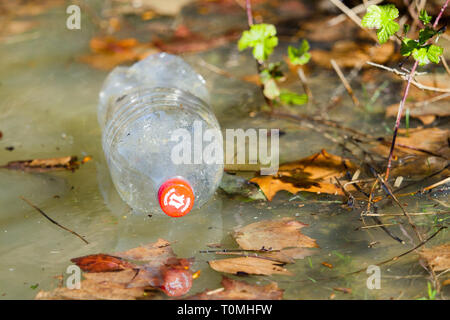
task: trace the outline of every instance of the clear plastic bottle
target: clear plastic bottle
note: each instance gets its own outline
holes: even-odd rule
[[[210,164],[203,163],[177,164],[171,158],[172,149],[179,143],[171,138],[174,131],[181,128],[185,129],[193,138],[195,129],[194,122],[202,124],[202,130],[213,130],[222,138],[218,122],[208,105],[209,96],[204,79],[179,57],[164,53],[152,55],[130,67],[116,67],[107,77],[102,87],[98,109],[98,118],[102,131],[102,144],[113,182],[122,199],[136,211],[147,213],[163,212],[173,217],[179,217],[188,213],[191,209],[200,207],[210,199],[220,182],[223,172],[223,164],[219,162]]]

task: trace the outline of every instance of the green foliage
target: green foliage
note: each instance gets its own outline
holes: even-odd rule
[[[286,90],[282,90],[280,95],[279,97],[281,102],[288,105],[302,105],[307,103],[308,101],[308,96],[305,94],[297,94],[297,93]]]
[[[429,27],[425,27],[425,28],[420,30],[419,33],[419,44],[422,45],[424,44],[430,39],[437,33],[433,28]]]
[[[362,20],[362,26],[368,28],[373,29],[377,29],[377,36],[381,44],[387,42],[387,40],[399,30],[399,25],[394,20],[399,16],[399,12],[395,5],[390,4],[388,5],[379,6],[375,5],[372,5],[367,8],[367,12]]]
[[[270,63],[267,68],[263,70],[260,74],[260,79],[264,86],[263,94],[269,99],[274,100],[280,96],[280,91],[276,82],[276,81],[281,79],[284,75],[280,69],[281,64],[279,63]]]
[[[406,38],[407,37],[403,38],[400,50],[400,53],[404,56],[410,56],[414,49],[417,49],[419,45],[417,41],[412,39]]]
[[[309,62],[311,56],[309,52],[310,46],[307,40],[303,40],[299,48],[294,48],[296,47],[290,46],[288,48],[288,56],[291,63],[295,65],[303,65]]]
[[[440,60],[440,55],[442,55],[443,51],[442,47],[441,47],[434,45],[428,45],[419,48],[413,49],[412,54],[412,55],[416,61],[418,61],[420,66],[426,65],[426,64],[430,63],[430,61],[437,64]]]
[[[253,24],[248,31],[244,31],[238,43],[238,47],[240,51],[244,50],[248,48],[253,48],[253,56],[258,62],[260,72],[259,76],[263,87],[263,93],[266,98],[272,101],[292,105],[299,105],[307,102],[307,96],[279,89],[278,82],[284,80],[284,75],[281,69],[281,63],[268,63],[267,61],[274,49],[278,44],[278,39],[276,36],[276,29],[274,25],[268,24]],[[302,65],[307,63],[311,58],[309,51],[310,47],[308,41],[304,40],[298,48],[290,46],[288,48],[288,55],[291,62],[296,65]]]
[[[426,10],[425,11],[424,9],[420,11],[419,20],[425,25],[431,22],[432,18],[432,16],[429,16]]]
[[[403,35],[406,36],[410,29],[410,25],[405,23],[403,26]]]
[[[253,54],[254,58],[261,62],[267,60],[275,48],[278,44],[278,39],[276,36],[276,29],[274,25],[268,24],[255,24],[250,27],[250,30],[244,31],[238,43],[238,47],[240,51],[241,51],[249,47],[253,48]]]
[[[427,26],[419,31],[419,39],[415,40],[405,37],[402,40],[400,51],[403,56],[411,56],[422,66],[431,62],[435,63],[439,63],[440,57],[443,53],[443,49],[436,45],[430,43],[432,38],[439,33],[430,26]],[[394,4],[380,6],[372,5],[367,8],[367,12],[362,20],[362,26],[368,28],[377,29],[377,35],[380,43],[384,43],[399,30],[399,25],[394,21],[398,16],[398,11]],[[425,25],[430,23],[432,19],[425,10],[421,10],[419,18],[422,22]],[[404,37],[409,32],[409,25],[404,25],[403,32]]]

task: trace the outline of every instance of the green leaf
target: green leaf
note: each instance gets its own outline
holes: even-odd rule
[[[377,30],[377,36],[379,40],[380,44],[382,44],[388,41],[390,37],[396,33],[399,29],[399,24],[394,21],[389,21],[384,24],[382,28]]]
[[[290,46],[288,48],[288,56],[291,63],[295,65],[302,65],[306,64],[310,60],[311,56],[309,52],[310,46],[307,40],[303,40],[302,43],[299,48],[294,48],[296,47]]]
[[[282,103],[289,105],[303,105],[307,103],[308,101],[308,97],[305,93],[300,95],[296,93],[287,90],[283,90],[279,96]]]
[[[436,45],[428,45],[426,46],[420,47],[413,50],[412,54],[414,58],[414,59],[418,61],[420,66],[426,65],[427,64],[431,62],[438,64],[440,60],[440,57],[443,53],[443,48]]]
[[[436,32],[433,28],[429,27],[425,27],[425,28],[420,30],[419,33],[419,43],[422,45],[426,43],[426,41],[433,37],[435,34],[436,36]]]
[[[376,5],[372,5],[367,8],[367,11],[362,20],[362,26],[368,28],[373,29],[377,29],[377,36],[381,44],[388,42],[386,41],[400,29],[399,24],[392,20],[397,19],[399,12],[395,5],[390,4],[388,5],[378,6]]]
[[[410,25],[405,23],[403,26],[403,32],[404,36],[406,36],[410,29]]]
[[[432,18],[432,16],[429,16],[427,12],[424,9],[420,11],[419,20],[425,25],[431,22]]]
[[[417,41],[407,38],[403,38],[400,50],[400,53],[404,56],[410,56],[414,49],[418,48],[419,45]]]
[[[427,52],[427,48],[425,47],[421,47],[417,49],[414,49],[412,53],[412,54],[415,60],[418,61],[420,66],[422,66],[427,64],[431,61],[428,58]]]
[[[440,57],[443,53],[443,48],[439,46],[435,45],[430,45],[428,48],[427,53],[428,59],[432,62],[436,64],[438,64],[440,60]]]
[[[257,60],[261,62],[267,60],[273,50],[278,44],[278,39],[276,36],[276,29],[274,25],[268,24],[255,24],[250,27],[250,30],[244,31],[238,43],[238,47],[240,51],[241,51],[249,47],[253,48],[253,55]]]

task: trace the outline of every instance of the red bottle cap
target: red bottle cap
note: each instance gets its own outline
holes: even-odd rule
[[[193,207],[195,198],[192,188],[188,182],[182,179],[178,178],[174,178],[168,180],[163,183],[159,189],[158,194],[159,203],[161,208],[166,215],[173,217],[181,217],[187,214]]]

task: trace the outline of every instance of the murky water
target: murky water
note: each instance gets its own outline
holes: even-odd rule
[[[175,252],[181,257],[195,256],[194,270],[201,269],[201,275],[195,282],[191,293],[220,287],[221,274],[209,268],[207,261],[218,258],[212,254],[198,254],[210,243],[222,243],[225,248],[237,248],[230,232],[236,227],[265,219],[296,217],[310,226],[301,231],[316,239],[320,247],[315,255],[286,266],[295,276],[247,276],[246,281],[264,283],[275,280],[284,290],[286,299],[326,299],[334,292],[339,299],[415,299],[426,295],[427,274],[417,261],[417,255],[413,253],[395,263],[382,267],[381,290],[367,290],[365,273],[333,280],[319,280],[347,273],[390,258],[411,248],[410,244],[401,245],[379,230],[368,231],[356,230],[361,224],[358,212],[348,210],[336,197],[303,193],[298,198],[282,192],[270,203],[264,201],[244,202],[219,191],[207,206],[184,217],[176,220],[163,216],[136,215],[122,202],[112,186],[101,148],[101,137],[96,115],[98,93],[106,73],[77,62],[74,58],[88,51],[89,39],[96,34],[96,27],[84,17],[81,31],[66,30],[64,8],[57,8],[35,18],[41,25],[26,38],[0,44],[0,130],[4,133],[0,143],[0,163],[16,160],[74,155],[92,155],[94,160],[87,163],[78,171],[40,174],[0,170],[0,299],[33,298],[39,290],[50,290],[58,284],[56,276],[64,274],[71,258],[94,253],[113,253],[163,238],[172,242]],[[226,46],[199,54],[185,55],[186,60],[204,75],[215,99],[212,105],[223,128],[246,128],[250,127],[281,128],[287,133],[280,140],[280,162],[294,160],[325,149],[331,153],[342,154],[341,148],[318,133],[282,120],[272,120],[262,117],[249,118],[248,113],[262,103],[257,86],[218,74],[205,67],[203,61],[225,68],[237,77],[256,73],[248,54],[238,54],[235,43]],[[392,120],[385,121],[383,115],[355,111],[349,98],[344,94],[342,104],[328,115],[333,119],[367,132],[385,134],[384,122],[392,128]],[[430,195],[402,198],[410,211],[419,212],[434,206],[431,210],[445,210],[449,192],[437,192]],[[326,101],[340,82],[333,73],[317,70],[310,75],[312,91],[319,100]],[[18,197],[23,195],[61,224],[81,233],[91,244],[86,245],[72,235],[50,223]],[[434,215],[415,220],[426,231],[433,230]],[[444,231],[429,244],[448,242],[448,231]],[[352,295],[334,291],[335,287],[352,287]],[[387,204],[383,212],[400,212],[393,204]],[[387,94],[378,104],[393,103]],[[367,247],[372,241],[380,241],[374,248]],[[333,270],[323,266],[322,262],[333,264]],[[142,29],[135,37],[144,36]],[[230,23],[229,16],[222,23]],[[14,151],[5,150],[13,145]],[[163,18],[160,23],[169,23]],[[395,227],[396,234],[402,233]]]

